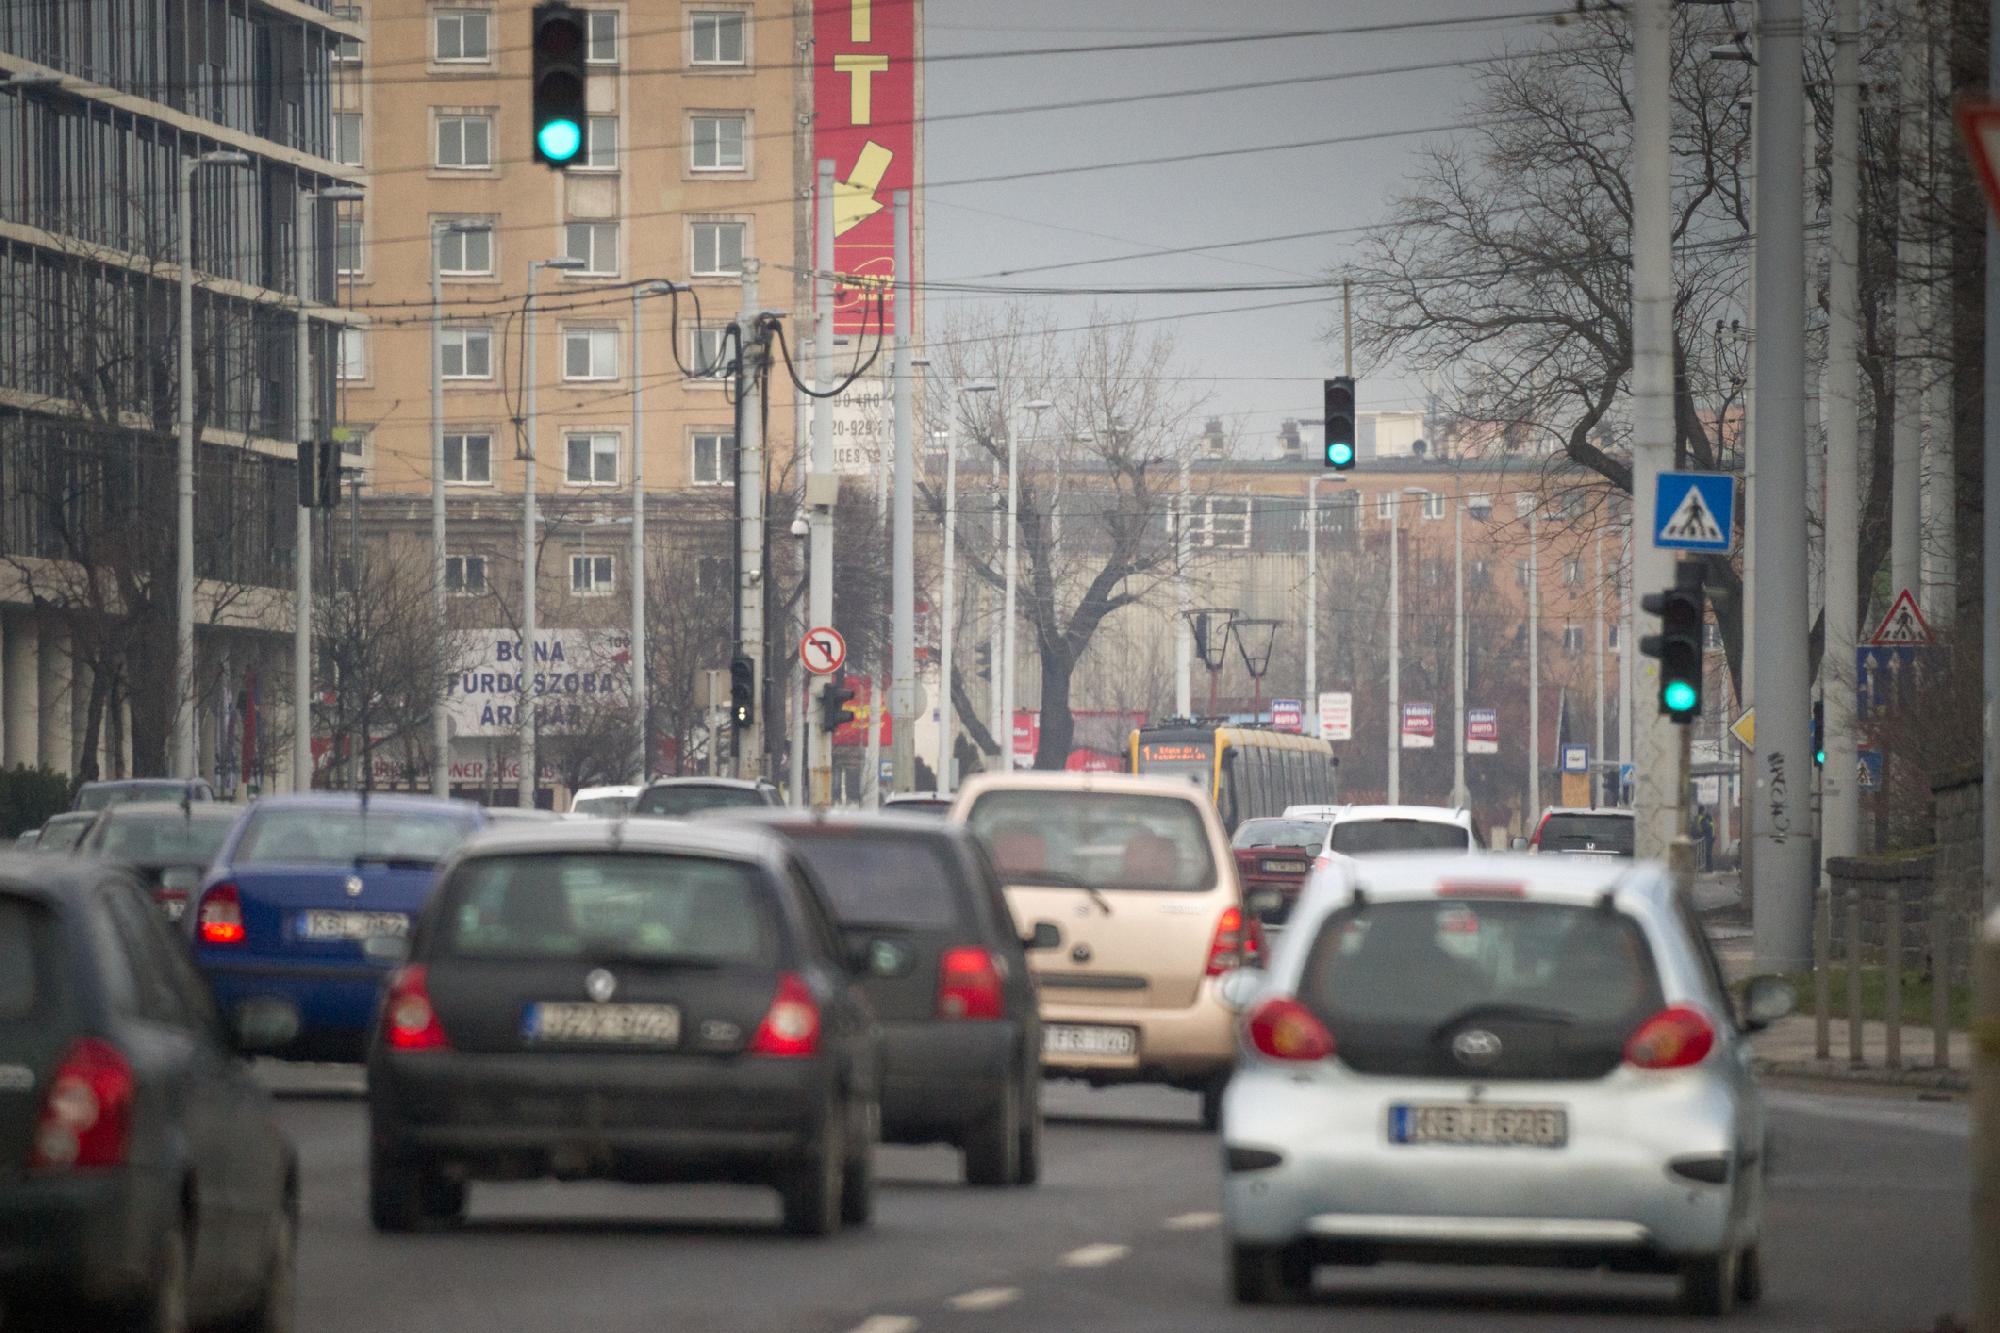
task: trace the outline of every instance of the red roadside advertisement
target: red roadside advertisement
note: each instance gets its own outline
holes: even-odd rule
[[[837,275],[834,323],[836,333],[874,333],[878,327],[875,294],[881,292],[881,329],[893,333],[893,311],[888,285],[893,277],[893,191],[914,188],[916,176],[917,50],[917,0],[818,0],[814,20],[814,156],[835,162],[835,238],[832,266]]]

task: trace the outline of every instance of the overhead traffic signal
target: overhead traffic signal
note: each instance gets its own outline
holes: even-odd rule
[[[584,149],[586,118],[586,33],[584,12],[564,3],[536,4],[532,16],[532,116],[534,159],[559,170],[573,164]]]
[[[1826,749],[1824,723],[1824,700],[1815,700],[1813,707],[1810,728],[1810,739],[1813,752],[1815,766],[1823,766],[1826,761]]]
[[[821,712],[820,723],[823,730],[830,734],[854,718],[847,705],[855,698],[855,690],[839,680],[829,679],[822,686],[819,698]]]
[[[1702,712],[1704,595],[1701,562],[1684,560],[1676,565],[1676,586],[1660,593],[1645,594],[1641,602],[1643,611],[1661,618],[1661,634],[1642,637],[1639,645],[1641,653],[1659,660],[1659,712],[1678,724],[1689,724]]]
[[[750,727],[755,721],[755,660],[745,654],[732,657],[729,668],[731,697],[730,715],[733,725],[739,729]]]
[[[1356,459],[1356,404],[1355,381],[1351,376],[1337,376],[1324,381],[1325,466],[1339,471],[1352,470]]]

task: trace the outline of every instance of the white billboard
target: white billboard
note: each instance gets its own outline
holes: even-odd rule
[[[510,628],[470,630],[466,663],[450,678],[448,711],[455,737],[513,736],[521,729],[523,704],[530,695],[539,701],[538,726],[553,728],[575,725],[589,707],[625,707],[631,696],[629,679],[630,633],[604,630],[548,629],[538,632],[532,670],[527,670],[522,641]]]
[[[835,472],[842,475],[874,476],[888,447],[887,441],[892,427],[892,407],[888,393],[889,380],[880,376],[864,376],[857,379],[832,401],[832,441]]]

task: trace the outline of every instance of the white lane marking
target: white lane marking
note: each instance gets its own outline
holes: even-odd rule
[[[1079,1248],[1063,1256],[1060,1262],[1063,1266],[1073,1268],[1094,1268],[1103,1267],[1118,1261],[1130,1253],[1130,1246],[1112,1243],[1100,1243]]]
[[[1221,1214],[1216,1212],[1191,1212],[1167,1219],[1164,1225],[1167,1230],[1186,1231],[1210,1229],[1219,1225],[1221,1221]]]
[[[945,1303],[952,1309],[964,1312],[986,1312],[996,1310],[1018,1301],[1022,1294],[1020,1288],[1008,1287],[976,1289],[951,1298]]]
[[[853,1329],[850,1333],[913,1333],[920,1325],[914,1317],[898,1315],[874,1315],[865,1320]]]

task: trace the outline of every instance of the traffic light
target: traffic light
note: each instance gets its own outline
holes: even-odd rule
[[[586,34],[584,13],[564,3],[536,4],[532,16],[532,113],[534,159],[561,170],[575,162],[584,147],[586,119]]]
[[[731,700],[730,715],[733,725],[740,730],[754,724],[756,714],[755,701],[755,659],[745,655],[732,656],[729,668]]]
[[[1810,728],[1811,734],[1810,739],[1813,752],[1815,766],[1824,766],[1826,759],[1826,751],[1824,727],[1824,700],[1815,700],[1813,707]]]
[[[992,646],[988,643],[980,643],[975,650],[975,668],[977,677],[982,680],[990,681],[992,677]]]
[[[822,686],[819,698],[821,712],[820,723],[823,730],[830,734],[852,719],[847,706],[855,697],[855,690],[841,681],[829,679]]]
[[[1692,560],[1677,563],[1675,586],[1663,592],[1644,595],[1641,604],[1644,612],[1661,617],[1662,633],[1641,638],[1640,652],[1660,661],[1659,711],[1676,723],[1689,724],[1702,712],[1704,595],[1701,564]]]
[[[1351,376],[1337,376],[1324,381],[1325,466],[1340,471],[1352,470],[1356,460],[1356,404],[1355,381]]]

